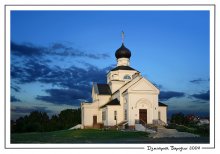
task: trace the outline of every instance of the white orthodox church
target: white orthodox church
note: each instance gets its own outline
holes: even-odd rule
[[[165,125],[167,122],[167,105],[162,103],[158,102],[159,89],[154,86],[151,82],[142,76],[141,76],[140,72],[130,67],[130,60],[131,54],[130,50],[125,47],[124,43],[122,43],[121,47],[115,52],[115,56],[117,60],[117,67],[111,70],[107,74],[107,83],[105,84],[94,83],[92,87],[92,103],[85,102],[81,103],[81,120],[83,128],[106,128],[119,127],[126,128],[135,129],[135,124],[140,123],[145,125],[150,124],[156,125],[161,124]]]

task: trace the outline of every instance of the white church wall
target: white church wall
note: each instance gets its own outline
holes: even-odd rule
[[[88,127],[92,127],[93,125],[93,116],[97,116],[98,118],[98,110],[94,108],[84,108],[84,126]]]
[[[98,110],[98,106],[97,102],[92,102],[94,103],[83,103],[81,104],[81,108],[83,116],[81,118],[81,122],[82,120],[83,127],[92,127],[93,125],[93,116],[97,116],[97,123],[98,121],[99,114]]]
[[[132,70],[119,70],[119,78],[120,80],[124,80],[124,76],[127,75],[129,75],[132,79],[132,75],[136,73],[138,71]]]
[[[119,102],[120,100],[119,96],[120,98],[120,92],[119,91],[115,93],[114,93],[111,98],[113,99],[118,98]]]
[[[129,75],[132,79],[132,75],[133,75],[138,72],[135,70],[118,70],[116,71],[112,71],[107,74],[107,83],[108,83],[113,80],[116,80],[125,81],[124,78],[125,75]]]
[[[154,98],[155,96],[151,94],[143,93],[130,93],[128,94],[129,98],[128,108],[129,120],[129,125],[134,125],[135,123],[135,119],[139,119],[139,109],[147,109],[147,123],[152,124],[154,119],[157,119],[157,110],[155,110],[155,107],[157,107],[157,103],[153,101],[155,100]]]
[[[109,103],[111,95],[98,95],[97,99],[98,97],[99,106],[98,104],[99,107],[105,105],[108,101]]]
[[[124,81],[111,81],[110,84],[110,88],[112,93],[113,93],[123,86],[125,83]]]
[[[160,120],[161,120],[166,123],[167,123],[167,107],[163,106],[159,106],[161,107],[158,107],[158,114],[160,111]],[[158,116],[158,118],[159,118],[159,117]]]
[[[83,128],[84,126],[84,117],[85,119],[84,114],[84,109],[85,108],[81,107],[81,124]]]
[[[107,116],[108,114],[107,119],[107,126],[115,126],[115,125],[120,123],[121,121],[122,123],[123,118],[123,114],[121,106],[107,106],[107,111],[108,109],[107,114],[108,112]],[[117,121],[116,119],[115,121],[114,112],[117,111]]]
[[[102,119],[101,117],[102,120],[102,124],[103,122],[104,126],[107,126],[108,124],[108,111],[106,106],[105,108],[103,108],[99,111],[103,112],[101,114]],[[104,115],[103,116],[103,114],[104,114]]]
[[[102,120],[102,110],[99,109],[97,113],[98,113],[97,116],[97,123],[103,123]]]
[[[129,105],[128,107],[129,98],[127,93],[123,93],[125,94],[122,94],[122,98],[123,102],[121,103],[122,107],[123,115],[123,122],[124,120],[128,121],[129,119]],[[126,111],[126,115],[125,113]]]
[[[154,113],[153,111],[154,116],[153,114],[153,120],[157,120],[158,118],[158,108],[159,110],[158,101],[158,94],[151,94],[153,99],[153,103],[154,101],[153,105],[154,111],[153,109]]]

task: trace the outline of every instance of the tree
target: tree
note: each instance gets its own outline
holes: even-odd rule
[[[185,124],[185,117],[183,113],[175,113],[177,114],[172,114],[171,119],[171,123],[180,124]]]
[[[62,129],[67,129],[81,123],[81,110],[79,109],[67,109],[62,111],[61,111],[59,115],[59,121],[62,125],[61,126]]]
[[[59,123],[59,119],[57,115],[53,115],[50,120],[49,122],[49,126],[48,131],[54,131],[62,129],[61,128],[61,124]]]
[[[28,117],[27,124],[27,126],[26,131],[31,132],[35,132],[39,131],[42,132],[47,131],[49,119],[49,117],[45,112],[33,111],[33,113],[32,111]]]
[[[34,111],[30,113],[30,114],[23,117],[18,118],[15,122],[13,121],[11,121],[11,133],[31,132],[38,132],[53,131],[71,128],[72,127],[76,125],[81,123],[81,109],[80,108],[76,109],[68,109],[61,111],[59,115],[53,115],[50,119],[46,112]]]

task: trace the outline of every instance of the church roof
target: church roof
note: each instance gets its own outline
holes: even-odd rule
[[[109,85],[107,84],[97,84],[98,93],[101,95],[111,95],[111,91]]]
[[[129,49],[124,46],[124,44],[123,42],[120,48],[116,50],[115,55],[115,56],[117,59],[122,58],[130,58],[131,57],[131,53]]]
[[[124,70],[135,70],[136,72],[136,70],[129,66],[118,66],[111,70],[111,71]]]
[[[169,106],[163,103],[159,102],[159,106],[164,106],[166,107]]]
[[[99,108],[101,108],[111,105],[120,105],[120,103],[118,99],[116,98],[110,101],[104,105]]]

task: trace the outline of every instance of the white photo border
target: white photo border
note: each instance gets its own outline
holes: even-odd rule
[[[165,5],[157,5],[137,4],[139,5],[131,4],[112,4],[108,5],[102,4],[97,4],[91,5],[87,4],[83,5],[77,4],[79,5],[5,5],[5,41],[4,45],[5,53],[5,111],[5,149],[147,149],[147,144],[10,144],[10,112],[11,114],[10,105],[10,39],[11,41],[10,34],[10,18],[10,11],[21,10],[52,10],[85,10],[107,10],[111,11],[120,10],[139,10],[144,11],[153,10],[157,11],[166,10],[172,11],[177,10],[206,10],[210,12],[210,144],[193,144],[194,146],[199,146],[203,149],[210,149],[215,148],[215,61],[215,19],[215,4],[201,5],[194,4],[172,5],[169,4]],[[192,145],[192,144],[180,144],[175,144],[175,146],[183,146],[188,147]],[[166,147],[168,144],[159,144],[160,147]],[[151,146],[155,146],[155,144],[150,144]]]

